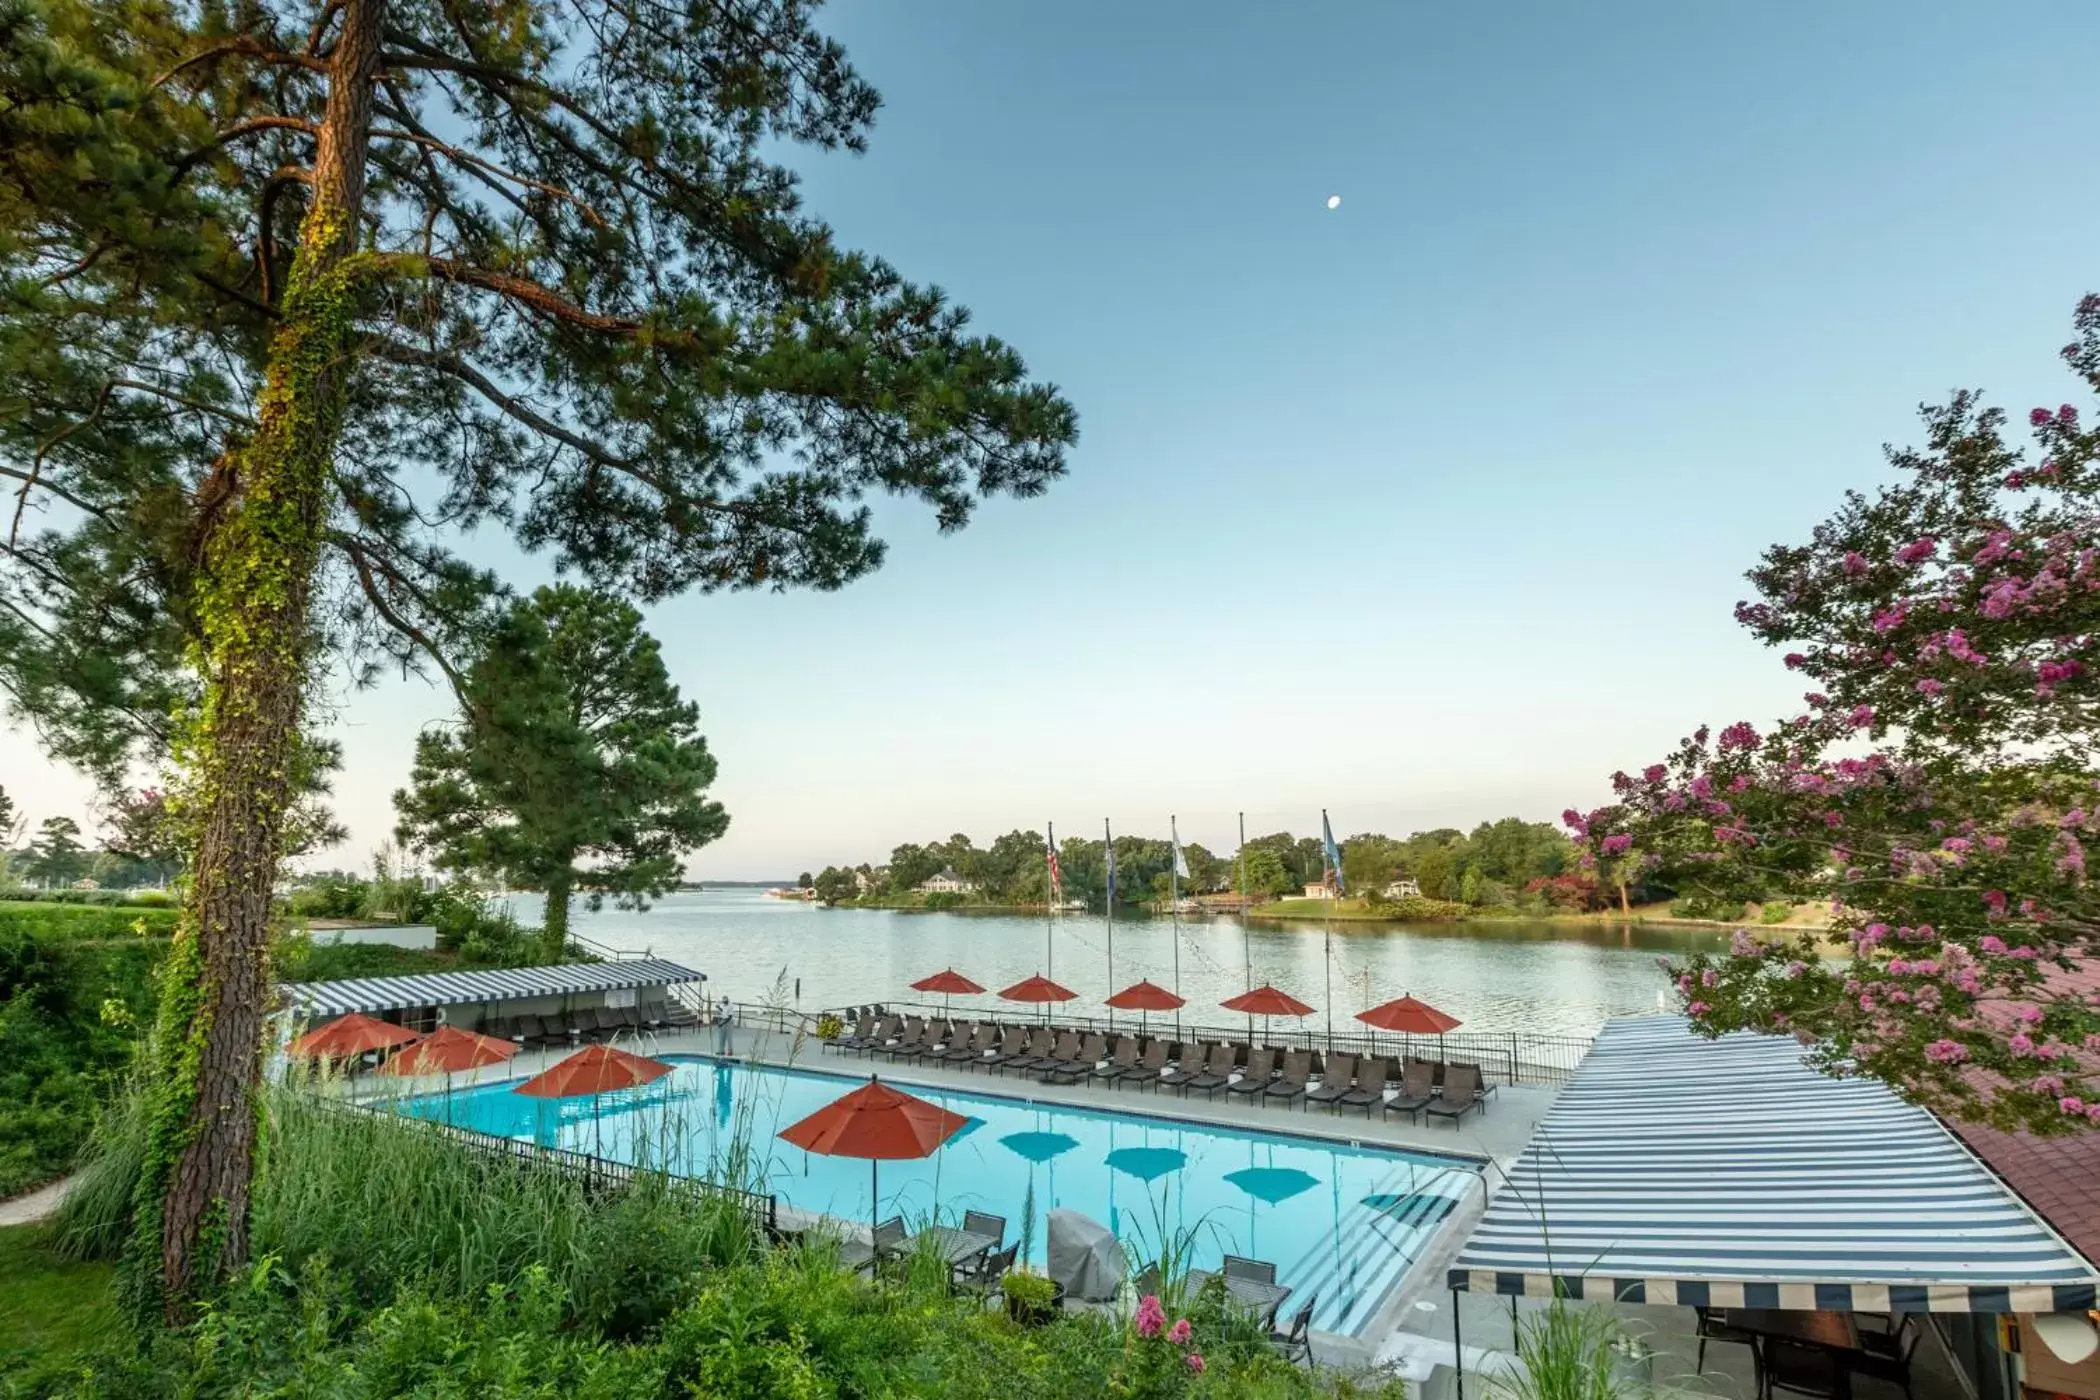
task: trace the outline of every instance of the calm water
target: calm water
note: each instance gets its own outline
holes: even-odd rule
[[[1100,999],[1141,978],[1174,987],[1176,940],[1171,920],[1116,921],[1112,978],[1106,921],[1096,916],[1061,917],[1046,949],[1046,919],[821,908],[742,889],[671,895],[646,911],[575,912],[576,932],[615,947],[652,950],[708,974],[711,992],[744,1001],[764,1000],[781,974],[800,981],[800,1006],[810,1009],[905,996],[908,983],[951,965],[993,990],[1045,970],[1081,996],[1065,1011],[1101,1014]],[[1654,1011],[1664,985],[1656,956],[1725,942],[1711,931],[1577,923],[1496,921],[1456,925],[1336,925],[1332,975],[1337,1024],[1362,1008],[1408,992],[1432,1003],[1480,1030],[1588,1034],[1610,1015]],[[1179,941],[1179,987],[1194,1011],[1245,990],[1243,960],[1251,956],[1254,981],[1271,982],[1317,1007],[1326,1007],[1322,929],[1316,924],[1254,924],[1248,934],[1236,920],[1183,921]],[[537,922],[538,900],[519,897],[520,916]],[[979,1003],[967,997],[955,1002],[958,1013]]]
[[[915,1225],[935,1216],[956,1224],[965,1209],[985,1210],[1008,1220],[1008,1243],[1023,1237],[1022,1220],[1033,1214],[1031,1261],[1044,1264],[1047,1211],[1068,1207],[1104,1224],[1143,1258],[1157,1257],[1161,1230],[1189,1239],[1194,1266],[1215,1268],[1227,1252],[1271,1260],[1294,1293],[1291,1310],[1316,1297],[1315,1327],[1348,1332],[1366,1325],[1478,1169],[1469,1161],[1260,1131],[1183,1124],[1131,1114],[1033,1104],[993,1093],[913,1088],[971,1122],[929,1159],[881,1163],[878,1183],[864,1161],[813,1155],[778,1141],[775,1134],[863,1081],[842,1068],[836,1073],[719,1063],[699,1057],[673,1056],[674,1073],[647,1089],[563,1102],[523,1097],[501,1083],[403,1102],[403,1110],[500,1135],[632,1161],[639,1155],[682,1172],[703,1176],[740,1128],[764,1159],[769,1189],[796,1207],[857,1221],[900,1214]],[[1284,1110],[1248,1114],[1289,1123]]]

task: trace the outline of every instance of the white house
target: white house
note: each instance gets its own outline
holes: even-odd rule
[[[1334,898],[1334,892],[1324,883],[1307,883],[1304,887],[1304,898],[1320,900],[1326,900]]]
[[[1422,894],[1418,881],[1411,878],[1405,878],[1394,881],[1385,887],[1384,894],[1387,899],[1420,898]]]
[[[917,888],[921,893],[946,893],[965,894],[974,892],[975,888],[974,884],[957,875],[951,868],[946,868],[939,873],[922,882]]]

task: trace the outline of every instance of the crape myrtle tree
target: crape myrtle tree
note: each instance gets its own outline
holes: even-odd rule
[[[2088,877],[2086,843],[2100,827],[2100,786],[2092,766],[2100,713],[2100,442],[2075,403],[2033,408],[2025,417],[2032,448],[2020,449],[2003,414],[1966,392],[1924,412],[1925,445],[1887,454],[1898,479],[1870,496],[1854,492],[1806,545],[1772,547],[1749,576],[1760,599],[1738,605],[1737,618],[1813,684],[1804,713],[1761,730],[1747,722],[1695,733],[1663,761],[1615,778],[1616,804],[1566,818],[1596,858],[1639,861],[1646,874],[1678,888],[1741,898],[1758,889],[1832,901],[1851,954],[1841,962],[1739,931],[1727,956],[1695,956],[1673,969],[1695,1027],[1708,1035],[1742,1027],[1799,1035],[1826,1068],[1878,1076],[1919,1102],[1954,1116],[2047,1133],[2100,1125],[2100,902]],[[2085,298],[2063,357],[2089,388],[2100,388],[2100,297]]]
[[[572,893],[582,893],[593,910],[610,894],[621,906],[638,908],[676,886],[683,873],[682,856],[726,831],[728,815],[705,795],[717,767],[698,728],[698,706],[683,700],[637,610],[622,599],[570,585],[556,585],[516,601],[484,637],[462,675],[460,720],[418,736],[410,787],[395,793],[399,840],[430,856],[438,870],[492,875],[545,892],[543,956],[557,962],[566,949]]]
[[[1036,494],[1060,473],[1076,419],[1005,344],[965,333],[965,312],[876,259],[841,249],[771,155],[790,143],[860,150],[878,100],[798,0],[445,4],[422,0],[0,0],[0,473],[12,479],[0,592],[0,683],[54,751],[108,775],[165,747],[186,772],[193,873],[151,1044],[139,1228],[171,1307],[243,1256],[262,1039],[267,914],[319,676],[390,663],[455,676],[458,632],[496,584],[447,550],[463,531],[499,532],[595,585],[647,601],[690,589],[842,586],[882,560],[863,496],[872,491],[923,499],[952,530],[990,493]]]

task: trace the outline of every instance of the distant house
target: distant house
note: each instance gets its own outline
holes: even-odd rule
[[[874,886],[874,882],[867,870],[856,870],[853,875],[857,894],[861,896],[867,895]]]
[[[1324,883],[1307,883],[1304,887],[1304,898],[1320,900],[1326,900],[1334,898],[1334,892]]]
[[[1395,880],[1384,888],[1384,896],[1389,899],[1418,898],[1422,897],[1422,892],[1417,880],[1410,878]]]
[[[974,884],[962,878],[950,868],[942,871],[919,884],[917,888],[920,892],[929,894],[942,893],[967,894],[975,891]]]

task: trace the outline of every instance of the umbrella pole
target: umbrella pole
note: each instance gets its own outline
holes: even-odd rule
[[[872,1232],[879,1224],[880,1215],[879,1196],[879,1161],[871,1157],[871,1246],[873,1238]]]

